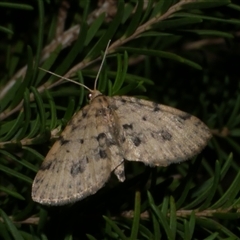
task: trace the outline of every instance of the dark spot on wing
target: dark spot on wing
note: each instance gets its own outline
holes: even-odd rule
[[[185,121],[186,120],[190,118],[191,118],[191,114],[185,113],[181,115],[178,116]]]
[[[127,139],[123,136],[122,135],[121,141],[123,144],[126,140]]]
[[[79,173],[83,173],[85,170],[85,161],[86,160],[82,159],[77,162],[73,163],[72,168],[71,166],[70,174],[74,177],[78,175]]]
[[[198,135],[198,129],[194,129],[193,131],[195,135]]]
[[[123,128],[127,130],[127,129],[131,129],[132,131],[133,127],[132,124],[126,124],[122,125],[123,127]]]
[[[136,147],[140,145],[141,143],[141,141],[139,137],[134,137],[136,138],[132,138],[134,139],[132,140],[134,144]]]
[[[73,125],[69,125],[71,126],[71,130],[72,132],[76,130],[78,127],[79,126],[75,124],[71,124]]]
[[[162,130],[161,133],[161,135],[164,141],[165,140],[170,141],[172,137],[172,135],[166,130]]]
[[[111,138],[112,139],[107,139],[106,143],[108,147],[109,147],[113,145],[117,145],[117,144],[116,140]]]
[[[199,142],[197,144],[200,150],[203,146],[203,144]]]
[[[101,103],[102,103],[102,98],[98,98],[98,102]]]
[[[51,162],[43,162],[43,163],[40,168],[40,170],[45,171],[45,170],[49,170],[53,162],[54,161],[49,161]]]
[[[176,152],[176,148],[174,146],[170,146],[170,150],[172,154],[173,154],[176,159],[178,158],[178,153]]]
[[[181,144],[177,144],[178,148],[181,149],[182,149],[182,145]]]
[[[65,151],[68,153],[71,151],[67,150]]]
[[[182,125],[183,125],[185,121],[185,120],[181,118],[178,116],[174,116],[176,115],[172,116],[173,120],[176,122],[178,127],[181,128],[183,127],[181,126]],[[181,125],[180,125],[177,123],[180,123]]]
[[[152,132],[151,131],[151,136],[155,139],[156,139],[156,135],[155,137],[156,133]]]
[[[121,97],[121,101],[122,103],[126,103],[126,100],[122,98]]]
[[[44,197],[45,191],[40,195],[40,199],[44,199],[45,195]]]
[[[39,178],[36,178],[35,181],[36,185],[40,180]]]
[[[78,141],[82,144],[85,142],[83,141],[85,140],[81,139]]]
[[[106,134],[102,132],[103,133],[100,133],[97,137],[98,142],[99,140],[104,139],[106,138]]]
[[[107,154],[105,150],[100,149],[99,152],[100,158],[104,158],[103,159],[107,158]]]
[[[117,139],[118,139],[120,132],[120,130],[117,124],[115,123],[114,123],[109,127],[109,131],[114,138]]]
[[[104,147],[106,144],[106,137],[105,133],[100,133],[96,138],[98,142],[100,147]]]
[[[170,141],[172,139],[172,135],[168,132],[170,131],[164,130],[159,130],[161,131],[151,132],[151,136],[158,141],[164,140],[165,141]]]
[[[68,143],[70,141],[65,139],[61,136],[59,140],[61,145],[64,145]]]
[[[153,103],[153,111],[155,112],[160,111],[160,108],[158,104],[157,103]]]
[[[201,121],[197,121],[193,124],[197,127],[201,125]]]
[[[87,115],[87,111],[83,109],[82,112],[82,116],[84,119]]]
[[[142,118],[143,121],[146,121],[147,119],[146,115],[145,117],[144,115]]]

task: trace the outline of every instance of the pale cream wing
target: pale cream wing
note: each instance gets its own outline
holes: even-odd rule
[[[99,105],[93,102],[84,108],[76,114],[63,131],[59,140],[57,140],[47,155],[41,167],[34,180],[32,188],[32,197],[34,201],[44,204],[51,205],[61,205],[79,200],[89,195],[93,194],[103,186],[110,176],[112,170],[121,164],[123,158],[121,155],[117,146],[113,144],[113,147],[109,146],[113,138],[109,132],[109,127],[106,123],[101,114],[102,112]],[[113,165],[111,159],[115,159],[115,163]],[[101,113],[97,115],[98,111]]]
[[[152,102],[131,97],[121,96],[114,96],[116,97],[109,98],[110,106],[116,113],[119,119],[119,122],[124,133],[124,138],[121,143],[124,159],[132,161],[140,161],[153,166],[166,166],[172,163],[180,162],[188,159],[197,154],[206,146],[207,142],[211,137],[211,134],[207,126],[197,118],[189,114],[173,108]]]

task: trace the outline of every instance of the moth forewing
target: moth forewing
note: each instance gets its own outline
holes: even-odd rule
[[[140,161],[153,166],[166,166],[172,163],[184,161],[199,153],[206,145],[211,136],[209,128],[197,118],[189,114],[171,107],[132,97],[122,96],[116,96],[111,98],[121,126],[124,130],[125,141],[122,144],[124,159],[134,161]]]

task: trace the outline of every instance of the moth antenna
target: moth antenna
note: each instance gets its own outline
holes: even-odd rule
[[[97,83],[101,70],[106,57],[107,51],[109,47],[111,40],[109,40],[105,50],[101,64],[96,77],[94,85],[94,91],[95,91],[97,87]]]
[[[68,80],[66,81],[72,82],[83,87],[88,90],[88,91],[92,93],[93,91],[93,90],[89,88],[85,85],[80,83],[73,80],[59,75],[55,73],[48,70],[44,69],[40,67],[38,68],[40,69],[51,74],[60,78],[61,79]]]

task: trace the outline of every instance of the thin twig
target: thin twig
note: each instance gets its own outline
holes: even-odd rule
[[[183,0],[169,8],[167,12],[162,15],[153,18],[137,28],[135,32],[130,36],[129,37],[120,39],[114,42],[109,46],[108,53],[111,53],[116,51],[118,47],[119,47],[132,40],[137,38],[140,34],[149,29],[152,25],[171,17],[172,14],[180,10],[183,5],[193,2],[195,2],[195,0]],[[101,59],[101,57],[100,56],[95,59],[89,62],[83,61],[77,64],[68,71],[63,77],[68,78],[70,78],[73,73],[84,68]],[[14,113],[20,110],[22,107],[23,102],[21,101],[15,108],[11,110],[7,109],[3,112],[0,115],[0,120],[3,120]],[[45,89],[49,89],[62,83],[64,81],[60,80],[59,80],[54,83],[55,84],[50,84],[46,83],[37,89],[39,93],[43,92]],[[6,93],[6,89],[3,89],[3,91],[0,97],[0,98],[3,97],[4,93]],[[30,94],[30,99],[32,102],[34,98],[33,94]],[[65,42],[63,38],[60,40],[61,44],[65,43],[66,39],[65,38]],[[48,52],[48,56],[51,51],[53,50],[49,47]],[[20,71],[17,76],[20,77]],[[11,80],[9,85],[13,84]],[[9,86],[5,87],[9,90]],[[68,40],[68,44],[70,42],[69,38]],[[79,31],[79,26],[77,28]],[[69,37],[69,35],[66,36]],[[73,40],[73,38],[70,39]]]
[[[186,218],[190,216],[191,216],[192,212],[194,212],[194,215],[199,218],[202,218],[213,217],[215,213],[216,214],[233,213],[239,213],[240,209],[238,208],[228,207],[230,208],[222,209],[207,209],[202,211],[198,211],[198,209],[194,210],[187,210],[181,209],[176,211],[176,216],[179,217]],[[39,222],[40,218],[38,217],[32,216],[24,220],[20,221],[14,221],[14,218],[11,216],[9,216],[9,220],[10,218],[13,222],[14,223],[20,224],[37,225]],[[132,219],[134,218],[134,211],[132,210],[128,211],[126,211],[121,214],[121,217]],[[142,220],[146,220],[151,218],[149,210],[141,213],[140,217]],[[114,217],[111,218],[113,219],[117,219],[120,217],[116,216]],[[170,213],[167,213],[167,217],[170,217]],[[0,220],[2,222],[4,221],[1,217]]]

